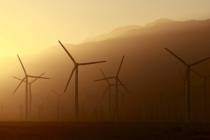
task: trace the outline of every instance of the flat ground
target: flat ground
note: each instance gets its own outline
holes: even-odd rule
[[[210,139],[210,124],[204,123],[194,123],[190,124],[180,123],[168,123],[152,122],[142,123],[138,122],[134,123],[134,122],[130,123],[126,122],[122,123],[74,123],[64,122],[60,123],[52,122],[29,122],[25,123],[21,122],[2,122],[0,125],[0,140],[150,140],[150,139],[154,140],[158,139],[165,140],[163,139],[170,140],[177,140],[175,139],[182,140],[180,139],[187,140],[197,140]]]

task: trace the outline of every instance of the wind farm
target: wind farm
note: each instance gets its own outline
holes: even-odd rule
[[[178,48],[174,44],[172,47],[155,43],[158,47],[152,52],[145,46],[144,51],[148,51],[146,55],[139,50],[139,47],[135,46],[131,50],[127,48],[123,38],[119,37],[118,47],[113,46],[113,48],[107,47],[107,44],[116,44],[116,40],[112,41],[108,40],[104,47],[104,41],[90,43],[79,45],[64,44],[59,40],[57,46],[52,48],[52,54],[36,62],[30,62],[26,59],[27,67],[18,54],[18,61],[17,66],[21,66],[20,72],[15,75],[25,74],[21,77],[17,76],[13,76],[14,85],[13,98],[20,101],[21,107],[17,107],[17,115],[13,121],[5,122],[0,123],[0,126],[5,125],[10,129],[17,127],[22,129],[12,134],[17,137],[23,132],[31,137],[37,137],[44,138],[53,136],[57,139],[64,138],[72,138],[83,139],[86,137],[99,139],[104,138],[110,139],[114,134],[117,139],[144,138],[150,138],[147,134],[152,134],[157,133],[156,137],[161,139],[165,135],[173,139],[180,138],[173,136],[179,133],[182,138],[186,138],[197,135],[194,131],[199,131],[203,137],[203,131],[208,131],[209,117],[209,113],[208,109],[209,105],[209,89],[208,75],[210,68],[209,54],[206,51],[201,53],[195,52],[186,53],[188,49]],[[33,75],[30,73],[37,73],[37,68],[48,73],[49,77],[42,73],[38,75]],[[8,106],[2,106],[2,114],[6,115]],[[78,55],[79,59],[75,59],[72,54]],[[149,43],[151,38],[144,38],[143,43],[147,39]],[[0,135],[6,132],[0,129]],[[27,125],[31,129],[24,129]],[[98,45],[102,47],[97,50]],[[104,131],[102,135],[98,132]],[[114,52],[110,54],[110,49]],[[170,54],[174,59],[170,59]],[[45,63],[45,65],[40,65],[40,63]],[[191,131],[192,134],[186,133]],[[64,50],[64,54],[60,49]],[[142,40],[138,43],[141,44]],[[183,49],[183,52],[179,51]]]
[[[210,38],[210,1],[189,0],[181,1],[164,0],[158,1],[135,0],[125,1],[84,1],[80,0],[56,1],[47,1],[35,0],[19,2],[13,0],[0,2],[0,13],[1,17],[0,38],[0,139],[5,140],[106,140],[183,140],[210,140]]]

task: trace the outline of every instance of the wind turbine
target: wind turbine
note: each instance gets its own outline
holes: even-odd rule
[[[45,101],[50,97],[49,94],[50,96],[49,92],[47,95],[38,106],[38,120],[41,121],[41,111],[42,111],[44,106],[46,102]]]
[[[56,108],[57,114],[57,121],[61,120],[60,119],[60,108],[61,102],[61,98],[63,95],[63,93],[59,93],[55,91],[52,91],[52,92],[56,97],[56,102],[57,110]]]
[[[32,100],[33,102],[32,95],[32,87],[35,82],[38,82],[36,81],[44,78],[34,78],[32,81],[28,82],[29,94],[29,114],[33,113],[32,112]],[[25,78],[21,78],[23,79],[14,76],[15,79],[21,81]],[[41,73],[43,74],[39,75],[39,77],[44,75],[46,73]],[[48,78],[44,77],[46,78],[44,79],[50,79]],[[25,83],[25,80],[24,81]]]
[[[104,114],[103,109],[104,108],[103,104],[101,100],[103,98],[99,98],[101,99],[97,101],[99,102],[95,102],[97,103],[94,105],[92,112],[93,110],[92,114],[94,114],[94,121],[100,122],[98,121],[103,121],[104,118],[103,117]]]
[[[207,118],[208,115],[208,110],[207,112],[208,108],[207,110],[208,102],[208,81],[210,77],[210,76],[204,76],[203,79],[204,84],[203,82],[204,97],[204,112],[207,119],[208,117]]]
[[[4,106],[2,102],[0,104],[0,111],[2,114],[4,110]]]
[[[199,76],[203,81],[203,98],[204,104],[203,102],[204,107],[204,111],[205,115],[204,116],[208,115],[207,114],[207,108],[208,104],[207,106],[208,102],[208,81],[210,77],[210,75],[205,75],[201,74],[198,72],[193,70],[192,72]]]
[[[19,113],[20,121],[24,120],[24,110],[23,105],[20,105],[19,108]]]
[[[67,91],[68,87],[73,76],[74,73],[75,75],[75,111],[76,121],[80,120],[79,119],[79,68],[80,66],[84,66],[96,64],[103,63],[107,61],[97,61],[93,62],[81,63],[77,62],[74,58],[66,48],[61,42],[62,41],[58,41],[61,46],[67,54],[72,61],[73,61],[74,67],[72,71],[71,72],[70,76],[68,80],[65,88],[64,91],[65,92]]]
[[[192,67],[196,66],[210,59],[210,57],[207,57],[199,60],[195,62],[190,64],[188,63],[180,57],[174,53],[174,52],[167,48],[165,48],[165,50],[181,62],[186,68],[185,86],[186,102],[186,119],[187,121],[191,121],[192,117],[191,119],[191,84],[190,86],[191,82],[191,75]]]
[[[115,111],[113,111],[117,114],[115,116],[118,121],[119,119],[119,86],[122,86],[125,91],[128,92],[128,88],[123,83],[120,79],[119,77],[120,71],[121,73],[122,66],[125,56],[123,56],[120,64],[118,68],[117,73],[113,76],[108,77],[96,80],[95,81],[114,80],[115,84],[114,82],[115,92]]]
[[[4,105],[1,101],[0,104],[0,113],[2,117],[4,114]]]
[[[28,119],[29,109],[29,105],[28,107],[29,103],[29,92],[30,94],[29,89],[29,82],[30,78],[31,78],[35,79],[33,78],[44,79],[50,79],[45,77],[39,76],[37,76],[29,75],[27,71],[26,70],[25,66],[24,66],[20,57],[19,56],[18,54],[17,56],[23,70],[25,78],[24,76],[23,80],[22,78],[15,90],[14,93],[18,92],[17,91],[24,82],[25,82],[25,95],[26,93],[25,98],[25,118],[26,122]]]
[[[108,80],[103,70],[101,68],[100,71],[102,75],[105,80],[103,81],[105,81],[107,85],[104,91],[103,90],[103,94],[102,94],[104,98],[104,95],[108,93],[108,107],[110,119],[111,119],[112,113],[112,97],[111,99],[112,95],[112,87],[115,85],[111,83],[109,78]],[[96,82],[98,82],[97,79]]]

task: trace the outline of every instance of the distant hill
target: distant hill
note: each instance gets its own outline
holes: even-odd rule
[[[109,33],[104,34],[96,36],[97,37],[93,37],[86,40],[88,42],[101,41],[105,40],[119,37],[124,35],[128,32],[134,30],[138,30],[142,27],[141,26],[135,25],[131,26],[121,27],[115,29]]]
[[[93,42],[102,41],[115,38],[119,38],[125,36],[132,35],[136,35],[140,34],[145,33],[145,31],[151,30],[151,32],[158,30],[163,27],[163,28],[167,28],[167,26],[172,26],[170,25],[177,24],[173,26],[175,27],[179,26],[179,25],[183,27],[188,26],[187,28],[190,28],[190,26],[197,26],[199,24],[204,24],[204,21],[198,21],[194,20],[188,21],[174,21],[169,19],[165,19],[163,18],[161,19],[156,20],[153,22],[149,23],[144,26],[134,25],[122,27],[117,28],[112,31],[108,33],[104,34],[88,39],[87,38],[87,42]],[[206,20],[207,23],[210,20]],[[172,31],[172,28],[171,29]]]

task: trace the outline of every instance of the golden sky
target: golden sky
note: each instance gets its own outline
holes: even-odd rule
[[[33,50],[41,50],[45,48],[56,44],[58,39],[59,39],[65,42],[79,43],[88,38],[110,31],[116,27],[137,24],[141,25],[152,21],[159,18],[168,18],[176,20],[197,19],[205,19],[210,17],[210,0],[0,0],[0,51],[1,57],[7,55],[13,55],[19,52],[26,53]]]

